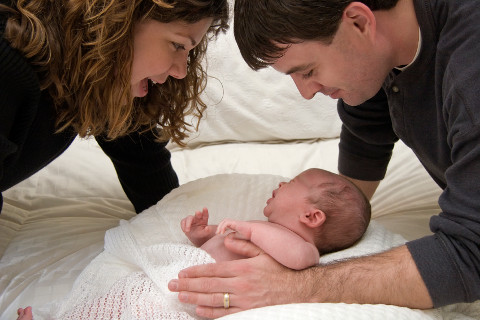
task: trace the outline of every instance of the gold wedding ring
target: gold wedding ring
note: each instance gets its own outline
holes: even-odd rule
[[[230,293],[224,293],[224,295],[223,304],[225,309],[228,309],[230,305],[229,294]]]

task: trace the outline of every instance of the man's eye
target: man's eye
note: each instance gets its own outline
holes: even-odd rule
[[[179,50],[185,50],[185,49],[184,45],[173,42],[172,42],[174,49],[178,51]]]
[[[307,73],[302,75],[303,79],[307,79],[311,77],[313,74],[313,69],[311,70]]]

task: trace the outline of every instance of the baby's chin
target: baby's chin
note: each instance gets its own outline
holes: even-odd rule
[[[270,211],[268,209],[268,205],[264,207],[263,212],[264,216],[267,217],[270,215]]]

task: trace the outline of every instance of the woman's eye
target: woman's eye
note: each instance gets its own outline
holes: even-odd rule
[[[185,49],[184,45],[173,42],[172,42],[174,49],[178,51],[179,50],[185,50]]]
[[[311,77],[313,74],[313,69],[311,70],[307,73],[302,75],[303,79],[307,79]]]

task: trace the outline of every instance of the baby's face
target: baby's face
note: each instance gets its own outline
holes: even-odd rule
[[[288,182],[281,182],[277,189],[273,190],[272,197],[267,200],[267,204],[264,209],[264,214],[268,219],[268,221],[278,223],[287,226],[288,223],[299,217],[306,207],[312,206],[307,199],[310,188],[315,181],[311,174],[308,172],[303,172],[293,179]]]

